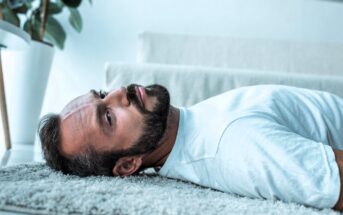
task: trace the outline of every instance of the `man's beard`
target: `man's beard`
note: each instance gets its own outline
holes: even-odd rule
[[[145,91],[148,96],[156,97],[156,103],[154,106],[152,112],[143,107],[137,96],[135,88],[140,85],[132,84],[127,87],[127,96],[129,101],[132,102],[143,115],[143,133],[136,143],[129,149],[127,150],[125,154],[132,154],[130,155],[142,154],[154,150],[159,144],[159,143],[163,137],[166,130],[169,111],[170,103],[170,97],[167,89],[160,85],[150,85],[145,87]]]

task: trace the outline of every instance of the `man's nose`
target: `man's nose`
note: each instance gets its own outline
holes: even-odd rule
[[[106,98],[109,103],[113,103],[114,102],[118,105],[124,106],[128,106],[130,103],[128,99],[127,98],[127,91],[125,87],[121,87],[118,89],[110,91]]]

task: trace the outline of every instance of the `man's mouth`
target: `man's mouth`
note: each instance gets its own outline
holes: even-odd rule
[[[145,100],[145,96],[146,96],[144,87],[140,86],[136,86],[135,88],[136,92],[136,95],[138,99],[142,106],[143,107],[145,107],[144,100]]]

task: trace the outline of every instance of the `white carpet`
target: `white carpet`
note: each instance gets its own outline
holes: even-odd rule
[[[340,214],[330,209],[319,210],[295,204],[288,204],[278,201],[251,199],[228,194],[197,186],[192,184],[160,177],[154,174],[124,178],[104,177],[92,177],[82,178],[74,176],[67,176],[51,170],[43,163],[32,163],[0,168],[0,210],[6,210],[36,214],[151,214],[271,214]]]

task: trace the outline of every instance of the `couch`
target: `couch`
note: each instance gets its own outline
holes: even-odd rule
[[[106,77],[106,88],[111,89],[127,85],[131,83],[146,84],[158,83],[166,86],[170,91],[172,104],[178,106],[188,106],[228,90],[243,86],[266,84],[280,84],[326,91],[333,93],[343,97],[343,44],[321,43],[311,43],[296,41],[280,41],[264,39],[230,38],[232,37],[172,34],[145,32],[138,36],[137,63],[125,63],[109,62],[105,63]]]

